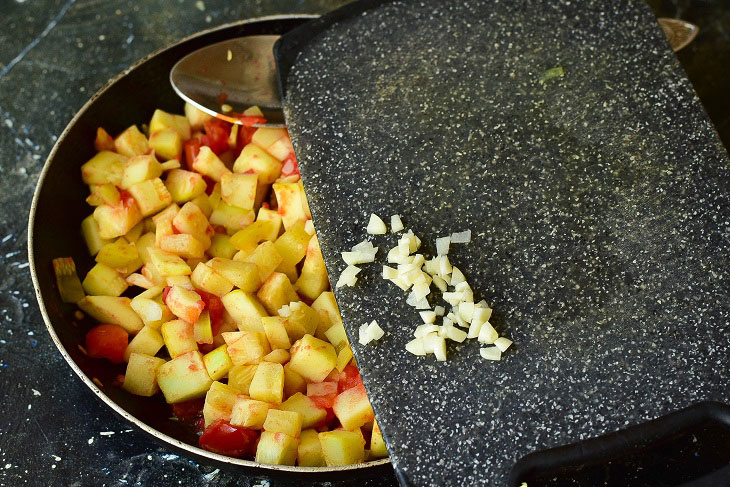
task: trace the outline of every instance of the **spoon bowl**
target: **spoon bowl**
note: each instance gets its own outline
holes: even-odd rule
[[[284,122],[273,54],[273,45],[278,39],[279,35],[256,35],[236,38],[209,45],[190,53],[175,64],[170,73],[170,82],[178,95],[204,112],[233,123],[243,124],[242,115],[247,108],[255,105],[259,107],[266,119],[265,123],[255,123],[254,126],[283,127]]]

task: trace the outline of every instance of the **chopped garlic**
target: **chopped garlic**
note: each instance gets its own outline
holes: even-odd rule
[[[435,322],[436,316],[436,312],[434,311],[420,311],[419,314],[424,323],[428,324],[433,323]]]
[[[447,291],[448,287],[447,282],[443,279],[440,277],[434,274],[433,278],[433,282],[436,286],[442,293]]]
[[[410,233],[409,243],[410,247],[410,253],[412,253],[416,251],[420,248],[421,242],[420,238],[419,238],[415,235],[414,235],[412,231],[409,231]]]
[[[360,264],[366,263],[370,263],[374,262],[375,258],[375,253],[359,252],[342,252],[341,255],[343,259],[348,265],[353,266]]]
[[[430,294],[430,287],[426,284],[422,284],[421,283],[414,285],[413,290],[413,291],[416,296],[417,300],[420,300],[424,298]]]
[[[463,302],[459,304],[458,313],[463,320],[467,322],[471,322],[475,308],[474,302]]]
[[[378,340],[384,336],[384,331],[379,326],[375,320],[370,323],[361,325],[359,329],[359,344],[366,345],[372,341]]]
[[[283,317],[287,317],[291,316],[291,312],[290,307],[289,305],[283,305],[277,312],[279,316]]]
[[[417,338],[407,343],[405,347],[407,351],[413,354],[418,356],[422,356],[426,355],[424,346],[424,342],[421,338]]]
[[[387,266],[384,265],[382,275],[384,279],[392,280],[396,279],[400,276],[399,275],[397,270],[391,267]]]
[[[391,280],[391,281],[404,291],[409,291],[407,290],[411,288],[412,283],[406,281],[400,277],[395,278]]]
[[[448,257],[445,254],[439,257],[440,260],[439,265],[439,276],[443,278],[448,275],[452,273],[452,266],[449,261]]]
[[[461,271],[456,266],[452,266],[451,279],[451,285],[457,286],[458,285],[466,281],[465,277]]]
[[[444,327],[446,331],[445,333],[446,337],[451,340],[456,342],[461,343],[465,341],[467,337],[467,333],[462,330],[452,326],[448,327]]]
[[[458,284],[454,282],[453,275],[453,270],[452,273],[452,280],[451,285],[454,286],[456,291],[469,291],[471,292],[472,290],[468,283],[465,281],[458,283]]]
[[[404,226],[400,216],[396,214],[391,216],[391,231],[392,233],[396,233],[401,231],[404,230]]]
[[[467,338],[473,339],[478,337],[481,329],[483,325],[485,322],[478,321],[472,320],[468,331]]]
[[[357,280],[357,275],[362,270],[355,266],[349,265],[343,271],[340,276],[336,284],[336,289],[344,286],[354,286]]]
[[[415,306],[417,310],[428,310],[432,309],[427,299],[424,297],[416,303],[416,306]]]
[[[488,360],[492,360],[497,361],[501,360],[501,356],[502,352],[495,346],[490,347],[482,348],[481,347],[480,352],[481,357]]]
[[[372,339],[368,331],[369,329],[369,324],[364,324],[359,327],[359,343],[362,345],[367,345]]]
[[[465,231],[459,232],[451,234],[451,242],[458,244],[465,244],[471,242],[471,233],[470,229]]]
[[[373,235],[381,235],[387,233],[387,228],[384,222],[374,213],[370,215],[370,219],[366,229],[366,232]]]
[[[445,312],[445,308],[442,306],[435,306],[434,309],[434,313],[438,316],[443,316]]]
[[[400,250],[397,246],[389,250],[387,257],[387,262],[393,264],[400,264],[410,262],[410,260],[407,255],[400,254]]]
[[[513,342],[509,339],[505,337],[500,337],[495,340],[494,345],[498,348],[499,348],[501,352],[505,352],[512,344]]]
[[[410,253],[410,240],[406,237],[402,237],[398,242],[398,250],[401,256],[408,256]]]
[[[444,337],[437,337],[434,341],[433,346],[434,352],[433,352],[435,356],[438,361],[446,361],[446,345]]]
[[[487,322],[490,318],[492,313],[492,309],[488,307],[485,308],[480,306],[478,303],[473,311],[471,323],[478,322],[481,324]]]
[[[439,329],[438,325],[432,324],[424,324],[417,327],[416,328],[413,335],[417,338],[421,338],[430,333],[438,333]]]
[[[478,342],[486,344],[492,344],[496,341],[499,336],[497,332],[487,320],[481,327],[478,337]]]
[[[358,252],[377,253],[378,248],[373,246],[372,242],[365,240],[352,247],[352,252]]]
[[[439,256],[443,255],[447,255],[449,251],[450,241],[450,237],[448,236],[446,237],[441,237],[436,239],[436,243],[437,253]]]
[[[307,220],[304,227],[305,232],[309,234],[310,235],[314,235],[315,233],[315,228],[312,220]]]
[[[421,338],[423,341],[425,353],[429,354],[430,353],[434,353],[434,347],[435,341],[439,338],[437,332],[431,332],[424,335]]]
[[[383,337],[385,333],[375,320],[373,320],[370,324],[368,329],[371,336],[373,340],[378,340]]]

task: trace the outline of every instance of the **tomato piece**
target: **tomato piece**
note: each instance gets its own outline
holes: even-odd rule
[[[261,208],[262,207],[268,210],[269,208],[270,210],[270,204],[268,202],[264,202],[261,204]]]
[[[253,134],[258,129],[255,127],[248,127],[242,124],[239,128],[238,136],[236,142],[236,155],[240,154],[241,150],[252,141]]]
[[[193,137],[183,143],[184,162],[187,169],[191,171],[193,170],[193,163],[199,152],[201,145],[201,137]]]
[[[347,365],[343,371],[343,375],[338,383],[338,390],[340,393],[346,390],[363,384],[359,371],[357,367],[351,363]]]
[[[287,176],[298,175],[300,174],[297,161],[294,153],[290,153],[288,158],[284,162],[281,171],[282,176]]]
[[[124,353],[128,344],[128,334],[126,330],[120,326],[115,324],[101,324],[91,329],[86,335],[85,340],[87,355],[93,358],[104,358],[116,363],[120,363],[124,361]]]
[[[202,145],[208,146],[216,154],[220,154],[228,150],[228,140],[232,124],[215,118],[204,121],[204,126],[205,134],[202,138]]]
[[[205,175],[201,176],[206,184],[206,188],[205,192],[209,197],[213,192],[215,188],[216,182],[216,181],[209,177]]]
[[[239,115],[237,118],[241,121],[244,127],[251,127],[255,124],[263,124],[267,122],[265,117],[250,115]]]
[[[171,289],[171,286],[167,286],[163,289],[162,294],[162,299],[166,304],[166,300],[169,293]]]
[[[204,302],[205,304],[204,309],[208,310],[211,321],[212,333],[214,337],[218,334],[223,323],[224,311],[224,305],[218,296],[201,290],[195,290]]]
[[[324,409],[331,409],[338,394],[327,394],[329,395],[315,396],[308,396],[315,404],[317,408]]]
[[[219,420],[207,426],[199,439],[199,446],[204,449],[212,452],[235,457],[253,456],[255,452],[255,445],[260,433],[256,431],[248,428],[232,426],[228,421],[223,420]]]
[[[204,397],[187,401],[171,404],[173,414],[179,419],[185,421],[195,419],[202,414],[204,403]]]

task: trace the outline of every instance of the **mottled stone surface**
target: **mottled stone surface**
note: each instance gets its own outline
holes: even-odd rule
[[[351,341],[396,465],[416,485],[503,485],[514,462],[531,451],[573,442],[623,428],[705,400],[730,401],[728,358],[730,306],[730,164],[725,150],[645,3],[633,1],[425,1],[391,3],[333,28],[306,47],[289,77],[286,113],[325,259],[334,280],[345,267],[338,254],[364,239],[368,215],[401,215],[405,224],[424,240],[424,251],[433,253],[435,237],[470,228],[474,239],[469,246],[452,245],[451,260],[464,271],[476,294],[494,307],[496,329],[517,343],[499,364],[479,359],[477,342],[449,347],[449,362],[407,355],[404,348],[420,318],[405,302],[405,294],[379,276],[387,249],[395,245],[395,235],[369,237],[381,250],[377,264],[365,265],[356,287],[335,292],[351,339],[361,324],[375,318],[387,334],[378,342],[365,347]],[[539,79],[545,70],[563,65],[566,77],[540,84]]]

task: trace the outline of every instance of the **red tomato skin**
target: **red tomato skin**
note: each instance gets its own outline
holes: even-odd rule
[[[308,396],[315,404],[317,408],[324,409],[330,409],[333,407],[335,399],[337,396],[337,394],[328,394],[330,395],[316,396]]]
[[[183,143],[184,162],[186,167],[188,171],[193,171],[193,163],[199,152],[201,145],[201,138],[197,137],[193,137]]]
[[[120,326],[115,324],[101,324],[88,331],[85,338],[87,356],[94,358],[104,358],[109,360],[114,363],[122,363],[124,360],[124,353],[128,344],[128,334],[126,330]]]
[[[237,427],[224,420],[218,420],[207,427],[199,439],[199,446],[209,451],[238,458],[243,457],[251,457],[255,454],[256,443],[259,436],[258,432],[249,428]]]
[[[204,309],[209,311],[213,336],[217,335],[223,323],[224,309],[223,303],[218,296],[201,290],[194,290],[201,298],[204,301],[205,305]]]
[[[356,366],[352,364],[348,364],[343,371],[343,375],[338,383],[338,391],[341,393],[346,390],[363,384],[362,379]]]
[[[228,140],[232,124],[215,118],[204,121],[204,126],[205,134],[202,139],[202,145],[208,146],[217,155],[218,155],[228,150]]]
[[[204,403],[204,398],[200,398],[187,401],[171,404],[174,415],[179,419],[184,421],[193,420],[202,414]]]

